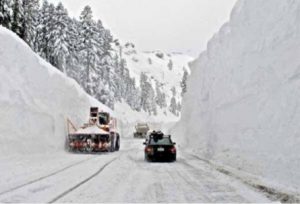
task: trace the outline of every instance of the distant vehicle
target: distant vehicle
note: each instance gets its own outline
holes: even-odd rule
[[[136,131],[135,133],[134,131],[134,138],[146,138],[147,134],[149,130],[149,127],[147,123],[137,123],[135,127]]]
[[[74,126],[70,120],[67,121],[68,127],[68,146],[70,151],[89,152],[105,152],[110,151],[108,152],[118,151],[120,147],[120,136],[117,131],[117,120],[111,117],[109,113],[101,111],[99,111],[97,107],[90,107],[90,118],[88,122],[78,129]]]
[[[170,135],[164,135],[161,131],[157,132],[153,131],[149,136],[149,140],[148,138],[143,144],[145,145],[144,153],[145,151],[145,160],[148,161],[172,161],[170,162],[176,161],[176,146],[175,148],[176,143],[173,142]]]

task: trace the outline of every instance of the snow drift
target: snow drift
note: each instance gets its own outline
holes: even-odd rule
[[[182,142],[198,151],[204,157],[257,176],[261,180],[275,186],[282,186],[299,192],[300,186],[300,101],[300,1],[292,0],[239,0],[232,12],[231,18],[210,41],[205,52],[201,54],[197,60],[193,62],[191,67],[193,71],[188,83],[188,92],[184,97],[182,119],[175,131],[179,139],[183,135]]]
[[[74,80],[67,77],[38,56],[20,39],[15,34],[0,26],[0,74],[1,78],[0,83],[0,145],[1,143],[0,153],[1,157],[12,156],[16,154],[23,155],[60,151],[64,151],[64,143],[67,132],[66,127],[66,118],[68,117],[75,122],[76,125],[80,125],[84,122],[83,119],[88,119],[89,106],[94,105],[108,111],[108,109],[85,93]]]

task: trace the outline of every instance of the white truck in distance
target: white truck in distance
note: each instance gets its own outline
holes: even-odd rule
[[[147,134],[149,130],[149,127],[147,123],[137,123],[135,127],[136,131],[135,133],[134,131],[134,138],[146,138]]]

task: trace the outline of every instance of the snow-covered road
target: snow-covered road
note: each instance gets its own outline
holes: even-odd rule
[[[232,178],[217,171],[204,162],[189,154],[179,150],[177,163],[148,163],[144,161],[142,140],[124,139],[122,142],[122,149],[120,152],[90,155],[74,154],[65,154],[58,158],[47,158],[41,163],[39,162],[25,161],[13,164],[15,160],[11,159],[1,163],[4,167],[15,166],[9,171],[5,171],[1,172],[0,179],[1,183],[0,190],[0,202],[268,202],[269,200],[265,198],[262,194]]]

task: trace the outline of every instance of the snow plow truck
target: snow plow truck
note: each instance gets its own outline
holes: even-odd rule
[[[111,152],[118,151],[120,147],[120,136],[117,130],[117,120],[111,116],[108,112],[99,111],[98,107],[90,107],[90,115],[88,123],[86,123],[81,127],[77,129],[69,119],[67,120],[68,134],[67,145],[70,151],[75,152]]]

